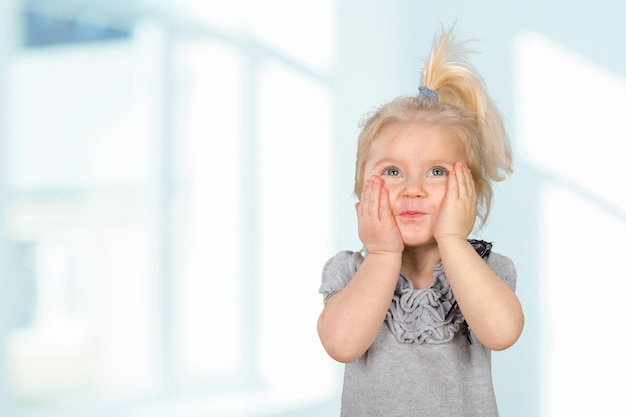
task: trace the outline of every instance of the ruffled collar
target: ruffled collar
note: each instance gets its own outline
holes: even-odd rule
[[[433,271],[434,280],[430,287],[415,290],[411,281],[401,273],[386,317],[386,321],[391,331],[400,343],[419,343],[441,344],[450,341],[459,330],[469,331],[462,313],[457,304],[441,263]],[[488,257],[491,250],[492,244],[481,240],[468,240],[480,256],[484,259]]]

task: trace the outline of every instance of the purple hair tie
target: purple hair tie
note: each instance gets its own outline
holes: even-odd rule
[[[419,96],[425,97],[437,101],[438,99],[438,92],[434,90],[432,90],[427,87],[422,85],[423,86],[419,86],[418,91],[419,89]]]

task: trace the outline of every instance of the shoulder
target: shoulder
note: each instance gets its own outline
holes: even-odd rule
[[[514,263],[510,258],[506,256],[493,251],[491,251],[488,256],[486,261],[492,270],[514,290],[516,286],[516,269]]]
[[[346,250],[337,253],[326,262],[323,268],[322,275],[330,275],[340,273],[350,272],[354,273],[360,266],[364,258],[361,252],[357,252]]]
[[[364,258],[361,252],[357,252],[346,250],[339,252],[329,259],[324,265],[322,271],[322,283],[319,292],[324,295],[325,302],[332,295],[340,291],[345,287],[362,263]]]

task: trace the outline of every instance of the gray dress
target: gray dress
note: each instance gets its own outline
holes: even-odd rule
[[[467,326],[440,264],[433,271],[433,281],[429,287],[417,290],[413,289],[411,281],[401,274],[385,322],[372,346],[358,359],[345,365],[341,417],[368,417],[464,416],[497,417],[498,413],[491,376],[491,351],[482,345]],[[342,290],[352,277],[364,259],[361,252],[341,251],[324,265],[320,290],[326,302],[330,296]],[[471,239],[472,245],[499,277],[515,291],[516,277],[515,267],[509,258],[491,251],[491,243]]]

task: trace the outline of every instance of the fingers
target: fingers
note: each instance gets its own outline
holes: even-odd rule
[[[380,190],[379,209],[378,211],[380,219],[383,221],[385,221],[392,218],[392,213],[389,195],[389,191],[383,186]]]
[[[392,210],[389,195],[389,191],[385,188],[382,180],[379,177],[373,176],[365,181],[363,190],[361,196],[360,202],[356,203],[357,213],[362,218],[369,217],[370,221],[374,221],[386,226],[394,222]]]
[[[365,181],[361,195],[360,201],[355,205],[357,209],[359,237],[367,249],[369,253],[400,253],[404,250],[404,245],[400,231],[393,216],[389,194],[388,190],[384,187],[384,183],[380,177],[374,176]]]
[[[380,182],[375,176],[368,181],[367,189],[368,187],[368,205],[368,214],[371,216],[378,217],[379,206],[380,196]]]
[[[382,182],[379,178],[372,176],[373,177],[365,181],[363,190],[361,194],[360,202],[359,206],[361,210],[359,214],[368,216],[379,217],[380,194],[381,195]]]
[[[447,236],[452,236],[466,238],[472,230],[475,221],[476,213],[477,196],[471,171],[464,163],[456,162],[452,171],[449,174],[446,193],[440,210],[436,228],[434,234],[437,239]]]
[[[471,171],[463,162],[457,162],[454,167],[454,170],[450,173],[450,177],[448,187],[448,194],[459,199],[468,199],[472,200],[476,198],[476,190]]]

